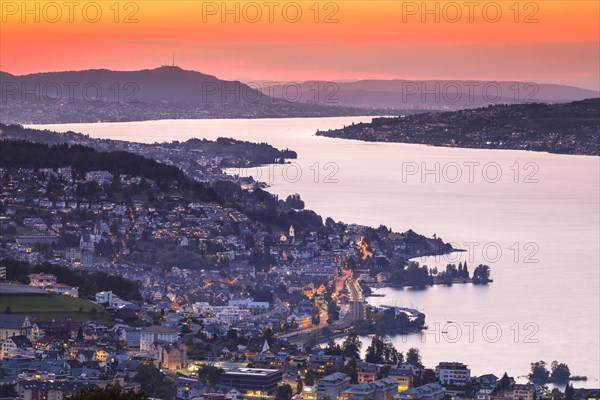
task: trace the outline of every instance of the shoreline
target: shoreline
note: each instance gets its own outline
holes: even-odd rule
[[[425,286],[418,286],[389,283],[369,284],[365,284],[371,289],[382,289],[386,288],[401,289],[407,288],[414,289],[426,289],[431,286],[451,286],[455,284],[469,284],[481,286],[489,284],[494,282],[494,280],[489,278],[486,282],[476,283],[471,279],[459,279],[461,280],[456,280],[450,283],[440,282],[435,282],[429,285]],[[366,295],[366,297],[385,297],[385,295],[372,294],[370,295]]]
[[[317,132],[313,136],[332,139],[351,140],[364,143],[377,144],[381,143],[390,144],[416,145],[428,147],[451,149],[481,150],[500,151],[515,151],[531,153],[541,153],[551,155],[576,156],[595,157],[600,157],[600,154],[595,154],[572,152],[559,152],[547,150],[539,150],[509,147],[491,147],[467,145],[451,145],[443,144],[425,143],[414,141],[377,140],[369,140],[356,137],[347,137],[331,135],[328,135],[322,132]],[[381,118],[389,118],[385,116]]]
[[[23,127],[31,129],[38,129],[42,130],[47,129],[62,133],[67,133],[68,131],[56,130],[60,127],[75,125],[92,125],[127,124],[161,123],[176,122],[213,121],[272,121],[274,122],[288,119],[295,120],[311,119],[326,120],[340,118],[391,118],[397,116],[383,115],[350,115],[346,116],[298,117],[287,117],[275,118],[271,117],[263,118],[248,118],[182,118],[137,120],[127,121],[103,121],[81,122],[43,123],[20,123]],[[542,154],[554,156],[569,156],[600,157],[599,155],[580,153],[551,152],[546,150],[536,150],[516,148],[478,147],[462,145],[458,146],[444,145],[429,143],[395,141],[379,140],[366,140],[361,138],[326,135],[326,131],[318,131],[310,134],[308,137],[330,139],[337,139],[347,141],[354,141],[366,144],[391,144],[450,149],[497,151],[500,152],[523,152],[526,154]],[[83,133],[93,139],[108,140],[118,140],[125,141],[124,139],[92,136],[91,134]],[[186,139],[172,139],[175,140],[184,140],[196,138],[202,139],[213,140],[205,136],[199,135],[203,137],[191,136]],[[151,141],[146,141],[139,139],[133,143],[152,144],[156,143]],[[78,129],[73,127],[68,130]],[[238,139],[249,141],[249,139]]]

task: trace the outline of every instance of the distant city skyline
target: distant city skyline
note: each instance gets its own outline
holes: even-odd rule
[[[353,80],[366,79],[466,79],[526,81],[572,85],[595,90],[600,90],[599,2],[593,1],[553,2],[389,2],[385,1],[299,2],[192,2],[188,1],[160,2],[83,2],[69,10],[61,2],[53,8],[38,2],[3,2],[0,42],[0,70],[15,74],[103,68],[115,70],[151,69],[164,64],[171,65],[174,52],[176,66],[232,80],[255,81]]]

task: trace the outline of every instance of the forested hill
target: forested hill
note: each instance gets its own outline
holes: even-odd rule
[[[105,170],[115,174],[127,174],[159,180],[165,179],[182,181],[186,178],[178,168],[161,164],[153,160],[137,155],[123,151],[107,152],[99,152],[89,147],[78,145],[59,144],[53,146],[25,141],[0,141],[0,165],[21,168],[53,168],[69,166],[78,171],[85,172],[96,170]]]
[[[164,66],[159,68],[136,71],[91,70],[38,73],[23,75],[14,75],[0,71],[0,95],[3,99],[1,121],[5,123],[34,123],[38,124],[110,121],[132,121],[166,119],[246,118],[319,117],[361,115],[389,115],[385,111],[341,106],[330,104],[273,98],[257,89],[269,89],[266,85],[253,84],[247,85],[238,81],[226,81],[213,76],[172,66]]]
[[[220,158],[219,167],[228,168],[242,166],[246,167],[278,162],[282,162],[286,159],[298,158],[296,152],[288,149],[280,150],[266,143],[255,143],[227,138],[219,138],[215,141],[193,138],[183,142],[176,141],[148,144],[149,143],[130,142],[121,140],[92,138],[87,135],[71,131],[63,133],[45,130],[26,128],[20,125],[7,125],[0,123],[0,136],[5,139],[18,140],[24,140],[52,145],[66,143],[87,146],[103,152],[120,151],[124,150],[160,160],[168,160],[170,164],[178,165],[183,169],[187,163],[189,170],[203,169],[195,160]]]
[[[52,146],[24,141],[12,141],[2,140],[0,144],[0,168],[25,168],[32,169],[65,167],[69,166],[76,171],[82,173],[98,170],[108,171],[116,176],[122,174],[142,177],[153,182],[160,189],[183,193],[187,193],[201,201],[222,201],[221,197],[211,188],[190,180],[181,170],[174,166],[165,165],[151,159],[123,151],[111,152],[99,152],[86,146],[61,144]]]
[[[481,108],[439,113],[426,113],[393,118],[376,118],[370,123],[355,124],[341,129],[317,132],[318,135],[348,139],[381,142],[393,142],[427,144],[436,146],[543,151],[553,153],[591,155],[600,155],[600,98],[595,98],[561,104],[538,104],[498,105]]]

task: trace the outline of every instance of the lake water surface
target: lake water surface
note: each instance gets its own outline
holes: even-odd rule
[[[515,376],[526,375],[531,362],[539,360],[567,362],[573,374],[586,375],[591,379],[577,386],[599,387],[600,221],[600,158],[515,151],[442,148],[396,143],[370,143],[313,136],[317,130],[336,128],[355,122],[370,121],[369,117],[224,120],[174,120],[116,123],[48,125],[42,127],[58,131],[74,130],[95,137],[147,142],[187,139],[193,137],[213,139],[222,136],[257,142],[266,142],[280,148],[289,148],[299,152],[294,164],[243,171],[271,184],[270,191],[281,196],[299,192],[309,208],[338,220],[376,226],[384,224],[399,232],[411,229],[426,235],[436,235],[469,252],[423,260],[428,266],[444,268],[450,262],[468,261],[470,272],[480,263],[491,265],[494,282],[488,286],[458,285],[417,290],[385,288],[376,291],[386,297],[370,297],[371,304],[386,304],[416,307],[426,313],[429,331],[422,335],[396,336],[392,338],[399,350],[404,351],[409,347],[419,347],[425,364],[431,367],[442,361],[463,361],[471,367],[473,374],[495,373],[499,377],[505,370]]]

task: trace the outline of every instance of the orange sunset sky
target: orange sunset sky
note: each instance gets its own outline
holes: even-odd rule
[[[171,62],[173,52],[177,66],[214,75],[224,79],[297,81],[310,79],[345,80],[370,78],[519,80],[568,84],[593,89],[600,88],[600,1],[427,1],[268,1],[79,1],[0,1],[0,70],[16,74],[36,72],[98,68],[125,70],[152,68]]]

